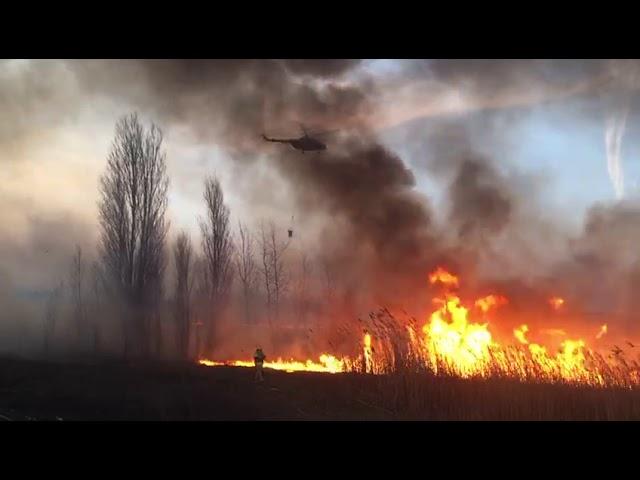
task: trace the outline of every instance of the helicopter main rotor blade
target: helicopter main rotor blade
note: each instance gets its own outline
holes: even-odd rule
[[[337,129],[333,130],[326,131],[312,132],[308,134],[311,136],[320,136],[329,135],[335,133],[339,131],[340,130]]]

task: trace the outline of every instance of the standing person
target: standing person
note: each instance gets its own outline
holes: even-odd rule
[[[263,368],[264,360],[266,359],[266,355],[265,355],[260,347],[258,347],[254,355],[254,362],[256,370],[255,380],[259,382],[264,382],[263,373]]]

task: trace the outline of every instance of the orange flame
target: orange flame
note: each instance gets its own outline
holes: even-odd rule
[[[552,328],[547,328],[549,329],[545,329],[541,330],[541,333],[546,334],[550,336],[565,336],[566,332],[562,329]]]
[[[373,354],[371,344],[371,336],[368,332],[364,336],[363,342],[364,344],[363,353],[365,365],[365,373],[373,373],[372,354]]]
[[[475,301],[475,306],[481,309],[483,313],[487,313],[491,308],[507,304],[508,302],[506,298],[501,296],[493,295],[489,295],[479,299]]]
[[[452,274],[445,270],[441,267],[438,267],[436,271],[435,271],[429,275],[429,280],[431,284],[441,283],[446,286],[452,286],[457,287],[459,282],[458,277]]]
[[[467,317],[468,310],[460,304],[460,300],[457,296],[448,295],[446,300],[440,309],[432,313],[430,323],[422,327],[426,337],[425,341],[432,364],[436,366],[440,360],[448,367],[452,368],[461,376],[466,377],[478,372],[486,358],[488,353],[488,349],[492,342],[492,338],[487,328],[487,324],[473,324],[468,322]]]
[[[514,330],[514,335],[518,340],[520,343],[525,344],[529,344],[529,342],[526,338],[526,334],[529,330],[527,325],[525,324],[524,324],[519,327],[515,329]]]
[[[345,360],[336,358],[332,355],[326,354],[321,354],[318,362],[314,362],[308,359],[304,362],[293,360],[283,360],[279,358],[275,361],[264,361],[264,368],[285,371],[289,373],[297,371],[332,373],[339,373],[345,371]],[[249,361],[239,360],[222,362],[205,359],[200,359],[199,364],[207,366],[224,366],[253,367],[255,362]]]
[[[628,371],[622,374],[600,356],[596,356],[583,339],[568,338],[563,340],[557,353],[550,352],[547,346],[532,342],[527,337],[529,326],[524,323],[512,331],[517,343],[501,344],[492,335],[485,314],[489,309],[508,302],[506,298],[494,295],[485,296],[470,304],[478,309],[469,309],[452,290],[459,285],[458,278],[441,268],[429,275],[430,284],[441,283],[446,287],[443,295],[432,299],[436,307],[421,328],[408,325],[408,357],[421,362],[426,369],[436,374],[454,375],[465,378],[497,376],[529,381],[564,382],[589,384],[595,386],[613,385],[630,386],[640,386],[640,376]],[[375,351],[372,346],[372,335],[365,331],[358,357],[352,361],[347,357],[339,358],[326,353],[320,355],[319,362],[278,359],[274,362],[265,362],[265,368],[288,371],[307,371],[333,373],[345,372],[353,369],[377,374],[392,370],[395,362],[392,350],[385,348]],[[215,362],[208,360],[199,360],[202,365],[221,365],[254,366],[252,361]],[[566,336],[565,331],[557,328],[540,329],[540,333],[556,336]],[[564,305],[564,300],[555,296],[549,303],[556,309]],[[384,333],[380,336],[376,335],[376,344],[385,345]],[[597,339],[607,333],[607,324],[600,328]],[[483,323],[474,321],[473,313],[482,317]]]

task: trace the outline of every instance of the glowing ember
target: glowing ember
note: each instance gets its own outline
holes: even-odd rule
[[[607,333],[607,324],[603,324],[605,325],[602,325],[597,335],[596,334],[596,339],[599,339]]]
[[[549,303],[553,309],[557,311],[561,309],[565,302],[566,301],[562,298],[558,297],[551,297],[553,298],[549,299]]]

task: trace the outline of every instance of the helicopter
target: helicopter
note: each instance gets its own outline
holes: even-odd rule
[[[302,151],[303,155],[307,151],[315,151],[320,152],[326,150],[327,148],[326,144],[315,138],[308,133],[305,127],[301,124],[300,126],[303,134],[300,138],[279,139],[267,137],[265,134],[262,134],[263,139],[268,142],[287,143],[291,145],[294,149]],[[317,136],[322,135],[319,133],[314,134]],[[325,134],[330,132],[322,132]]]

